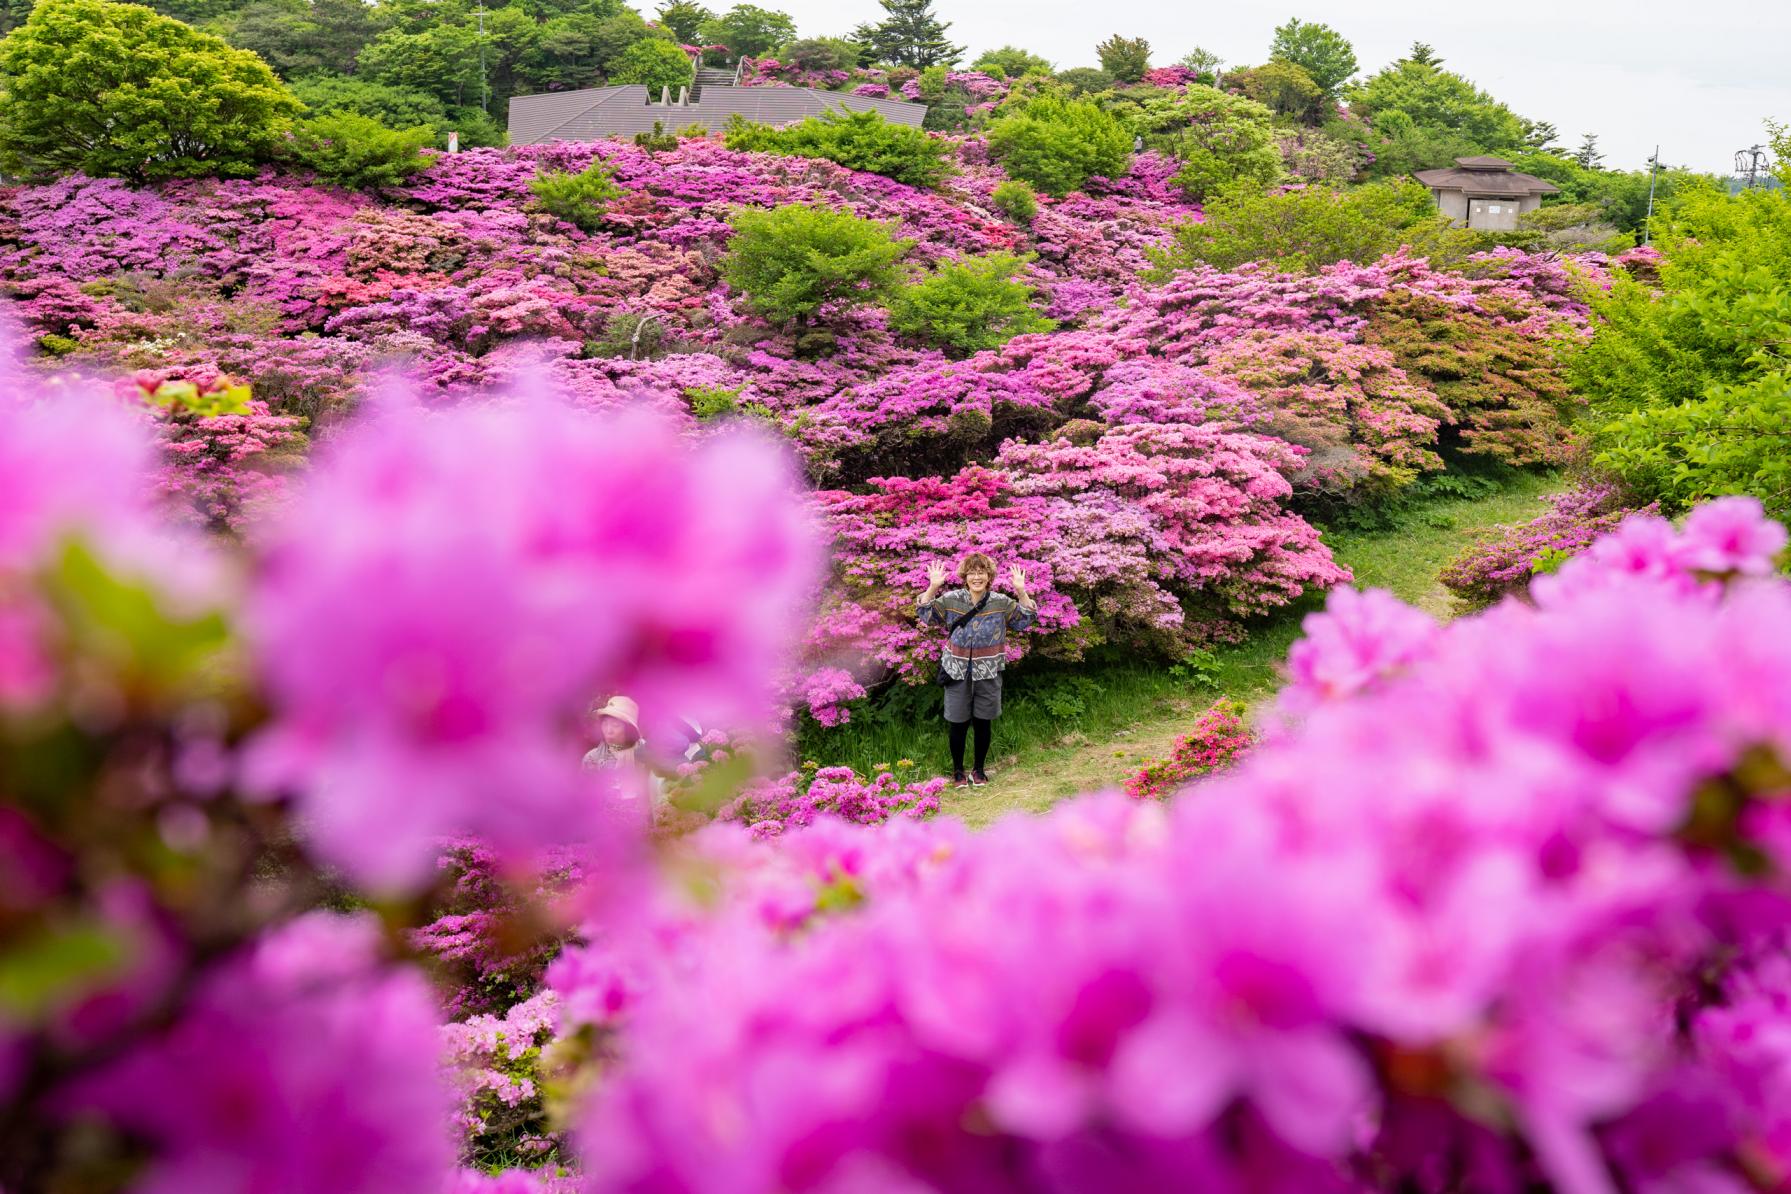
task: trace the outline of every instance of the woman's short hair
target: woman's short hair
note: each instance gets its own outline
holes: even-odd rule
[[[992,579],[996,576],[996,567],[991,557],[981,552],[974,552],[964,557],[957,570],[959,579],[965,579],[971,571],[982,570]]]

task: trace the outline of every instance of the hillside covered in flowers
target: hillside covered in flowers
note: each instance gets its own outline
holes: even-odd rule
[[[245,508],[277,496],[306,451],[396,369],[415,379],[438,405],[473,392],[547,386],[594,410],[646,405],[693,431],[735,417],[773,426],[798,456],[835,549],[790,699],[826,724],[843,719],[872,685],[918,676],[926,652],[907,612],[930,559],[983,548],[1030,569],[1043,600],[1039,629],[1012,648],[1074,660],[1094,644],[1121,643],[1167,660],[1240,633],[1251,616],[1346,579],[1312,522],[1390,502],[1416,480],[1465,460],[1542,468],[1559,462],[1572,408],[1553,345],[1587,325],[1582,288],[1600,284],[1605,262],[1493,249],[1444,268],[1404,254],[1295,276],[1262,266],[1181,270],[1159,283],[1143,279],[1177,227],[1201,216],[1168,181],[1175,162],[1146,152],[1128,170],[1015,219],[991,197],[1008,179],[978,139],[950,142],[950,177],[924,189],[817,159],[738,151],[695,137],[666,146],[590,145],[445,154],[403,186],[371,196],[306,184],[302,175],[133,185],[81,177],[0,192],[0,278],[47,362],[117,376],[149,396],[168,383],[247,384],[248,406],[233,413],[165,413],[164,435],[179,445],[168,485],[213,527],[241,527]],[[805,330],[764,319],[721,278],[738,211],[816,204],[887,225],[909,270],[1011,258],[1039,329],[969,351],[896,330],[880,305],[837,303]],[[545,174],[578,175],[596,162],[614,184],[586,228],[543,210],[531,183]]]

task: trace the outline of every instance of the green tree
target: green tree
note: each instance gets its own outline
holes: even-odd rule
[[[503,145],[504,132],[478,108],[449,108],[431,94],[411,88],[395,87],[361,78],[324,74],[300,79],[291,89],[312,117],[338,112],[348,112],[373,119],[394,130],[426,125],[435,129],[438,147],[444,147],[448,131],[456,132],[463,147]]]
[[[893,226],[818,205],[788,205],[770,209],[739,209],[730,221],[735,233],[719,266],[723,278],[757,312],[776,323],[794,322],[804,330],[821,309],[882,301],[901,280],[897,264],[914,242],[895,238]]]
[[[1010,179],[997,184],[991,192],[991,201],[994,206],[1016,223],[1028,224],[1035,218],[1037,211],[1036,194],[1031,186],[1019,179]]]
[[[1052,64],[1042,57],[1012,45],[1005,45],[996,49],[985,51],[971,63],[970,69],[993,73],[997,71],[1006,79],[1017,79],[1029,73],[1049,74],[1052,70]]]
[[[1421,41],[1414,41],[1405,61],[1409,61],[1419,65],[1423,65],[1440,68],[1444,60],[1435,54],[1433,47]]]
[[[397,185],[410,176],[429,167],[433,160],[420,151],[435,141],[435,129],[426,125],[397,130],[390,128],[371,118],[343,110],[302,122],[295,131],[288,151],[298,163],[314,171],[320,180],[346,188],[364,190]]]
[[[1588,133],[1583,137],[1581,145],[1572,157],[1575,163],[1583,169],[1590,170],[1598,168],[1602,164],[1603,154],[1597,149],[1597,136],[1593,133]]]
[[[1202,222],[1178,225],[1172,247],[1151,253],[1158,280],[1180,269],[1206,264],[1226,271],[1252,261],[1268,261],[1278,270],[1311,273],[1342,260],[1368,264],[1404,246],[1421,255],[1447,261],[1460,258],[1482,246],[1476,234],[1454,228],[1437,211],[1429,190],[1416,182],[1370,184],[1342,192],[1315,186],[1279,194],[1220,194],[1205,205]]]
[[[1116,81],[1111,74],[1098,68],[1088,67],[1072,68],[1059,72],[1055,76],[1056,80],[1064,85],[1074,95],[1092,95],[1105,91],[1114,86]]]
[[[727,148],[742,151],[757,151],[830,160],[848,168],[879,174],[916,187],[935,187],[948,173],[948,143],[928,137],[922,130],[887,121],[875,109],[852,112],[833,109],[780,129],[733,118],[726,133]]]
[[[360,0],[256,0],[209,23],[208,30],[219,34],[235,46],[256,52],[285,79],[325,72],[341,75],[354,72],[357,54],[382,28],[386,19],[380,10]]]
[[[1197,47],[1179,59],[1178,63],[1204,75],[1216,75],[1224,60],[1220,55],[1201,47]]]
[[[682,44],[698,44],[701,26],[715,18],[715,14],[709,9],[693,0],[668,0],[657,9],[657,20],[663,26],[671,30]]]
[[[613,170],[601,159],[594,159],[586,169],[577,173],[542,169],[529,184],[537,208],[589,232],[596,231],[601,225],[603,214],[609,202],[622,196],[624,192],[613,180]]]
[[[668,87],[675,98],[680,88],[692,85],[694,81],[694,67],[690,56],[673,43],[655,38],[647,38],[632,44],[619,58],[608,77],[611,84],[646,84],[650,98],[658,98]]]
[[[896,292],[890,303],[890,328],[898,333],[936,344],[959,356],[999,347],[1018,334],[1051,331],[1057,325],[1034,310],[1035,289],[1019,278],[1027,261],[1010,253],[1000,252],[940,264]]]
[[[1657,220],[1655,245],[1663,254],[1657,277],[1632,280],[1619,271],[1608,290],[1591,292],[1596,319],[1594,336],[1571,356],[1571,380],[1590,403],[1589,429],[1596,459],[1644,497],[1657,499],[1673,510],[1706,497],[1739,492],[1757,495],[1780,518],[1791,510],[1791,290],[1791,194],[1761,189],[1732,195],[1713,181],[1694,181],[1684,188]]]
[[[1559,137],[1558,128],[1552,122],[1525,119],[1521,118],[1523,130],[1523,143],[1526,148],[1546,152],[1555,152],[1560,148],[1556,143]]]
[[[1063,99],[1046,95],[1035,99],[992,124],[987,137],[991,155],[1010,174],[1055,197],[1082,188],[1091,176],[1120,177],[1129,169],[1133,137],[1119,120],[1091,102]]]
[[[1446,132],[1483,151],[1517,150],[1524,145],[1524,124],[1511,110],[1459,75],[1410,59],[1392,64],[1350,90],[1351,112],[1366,118],[1380,132],[1382,115],[1393,112],[1404,112],[1415,128]]]
[[[882,22],[859,25],[851,39],[864,47],[863,56],[865,61],[918,68],[955,64],[963,54],[965,47],[951,43],[946,35],[951,23],[940,21],[932,10],[932,0],[879,0],[887,15]]]
[[[1102,69],[1111,75],[1117,82],[1127,84],[1139,82],[1150,68],[1150,44],[1145,38],[1126,38],[1115,34],[1096,46],[1096,53]]]
[[[826,37],[799,39],[779,49],[776,56],[779,61],[805,71],[849,71],[858,65],[860,48],[857,44],[842,38]]]
[[[1253,100],[1194,83],[1183,90],[1145,96],[1125,113],[1133,131],[1154,147],[1173,154],[1183,163],[1174,180],[1193,200],[1200,201],[1227,189],[1259,190],[1280,180],[1283,168],[1270,110]]]
[[[475,28],[459,24],[439,24],[414,32],[396,28],[384,31],[358,55],[360,73],[373,82],[424,91],[437,97],[443,104],[485,106],[486,100],[481,88],[478,35]]]
[[[1227,87],[1241,90],[1245,96],[1265,106],[1278,115],[1309,124],[1316,121],[1324,93],[1301,66],[1286,60],[1274,59],[1262,66],[1229,72],[1225,80]]]
[[[38,177],[73,172],[146,180],[214,175],[245,176],[273,157],[302,107],[259,57],[140,6],[103,0],[40,0],[27,21],[0,41],[0,163],[9,173]]]
[[[727,46],[729,60],[743,57],[762,57],[775,48],[797,39],[797,27],[789,14],[748,4],[738,4],[724,14],[700,23],[698,35],[703,44]]]
[[[1302,68],[1327,98],[1337,99],[1343,86],[1357,71],[1358,63],[1350,42],[1334,29],[1323,23],[1299,21],[1296,17],[1275,29],[1269,57],[1292,63]]]

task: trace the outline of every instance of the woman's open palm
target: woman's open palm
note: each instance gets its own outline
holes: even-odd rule
[[[946,570],[942,564],[935,562],[929,565],[928,572],[929,587],[936,589],[944,584],[946,577]]]

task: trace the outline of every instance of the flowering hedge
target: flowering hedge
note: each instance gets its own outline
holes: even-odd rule
[[[1522,464],[1554,462],[1564,433],[1554,338],[1584,325],[1575,271],[1537,255],[1490,253],[1448,272],[1408,257],[1333,266],[1312,277],[1200,269],[1149,286],[1138,279],[1179,222],[1200,217],[1171,182],[1177,163],[1154,153],[1134,154],[1129,174],[1041,204],[1024,225],[1006,218],[992,197],[1006,177],[976,138],[943,138],[958,173],[927,191],[824,161],[737,152],[694,137],[669,148],[568,144],[445,155],[380,202],[277,177],[134,188],[84,177],[0,191],[0,284],[40,349],[88,372],[137,373],[154,382],[227,378],[251,387],[241,412],[160,414],[173,463],[168,483],[211,527],[242,532],[251,507],[278,502],[307,444],[402,364],[436,402],[544,377],[591,411],[646,407],[690,434],[729,412],[776,426],[794,445],[836,532],[837,582],[815,597],[810,665],[789,678],[788,699],[826,722],[841,719],[870,685],[914,677],[924,651],[900,604],[921,559],[896,560],[897,549],[945,556],[974,545],[1036,568],[1050,616],[1019,645],[1071,657],[1104,638],[1170,652],[1237,629],[1236,620],[1341,577],[1300,515],[1379,500],[1461,450]],[[957,360],[892,331],[882,310],[839,312],[801,343],[752,316],[719,279],[735,208],[823,202],[895,225],[918,267],[1002,252],[1031,257],[1023,278],[1059,327]],[[1018,514],[884,539],[859,515],[889,495],[995,475],[1000,496],[961,498]],[[600,160],[620,191],[588,231],[540,210],[531,185],[542,171],[577,172]],[[1203,452],[1205,423],[1222,425],[1229,469],[1195,500],[1184,481],[1136,486],[1140,458]],[[945,77],[968,94],[995,83],[973,73]],[[1074,460],[1069,473],[1049,482],[1027,472]]]
[[[1618,489],[1609,483],[1594,483],[1546,497],[1549,510],[1531,521],[1478,533],[1477,540],[1440,572],[1439,581],[1454,594],[1473,606],[1488,605],[1512,593],[1525,593],[1534,574],[1554,568],[1566,557],[1578,554],[1637,510],[1622,502]],[[1658,513],[1655,504],[1640,508],[1646,513]]]

